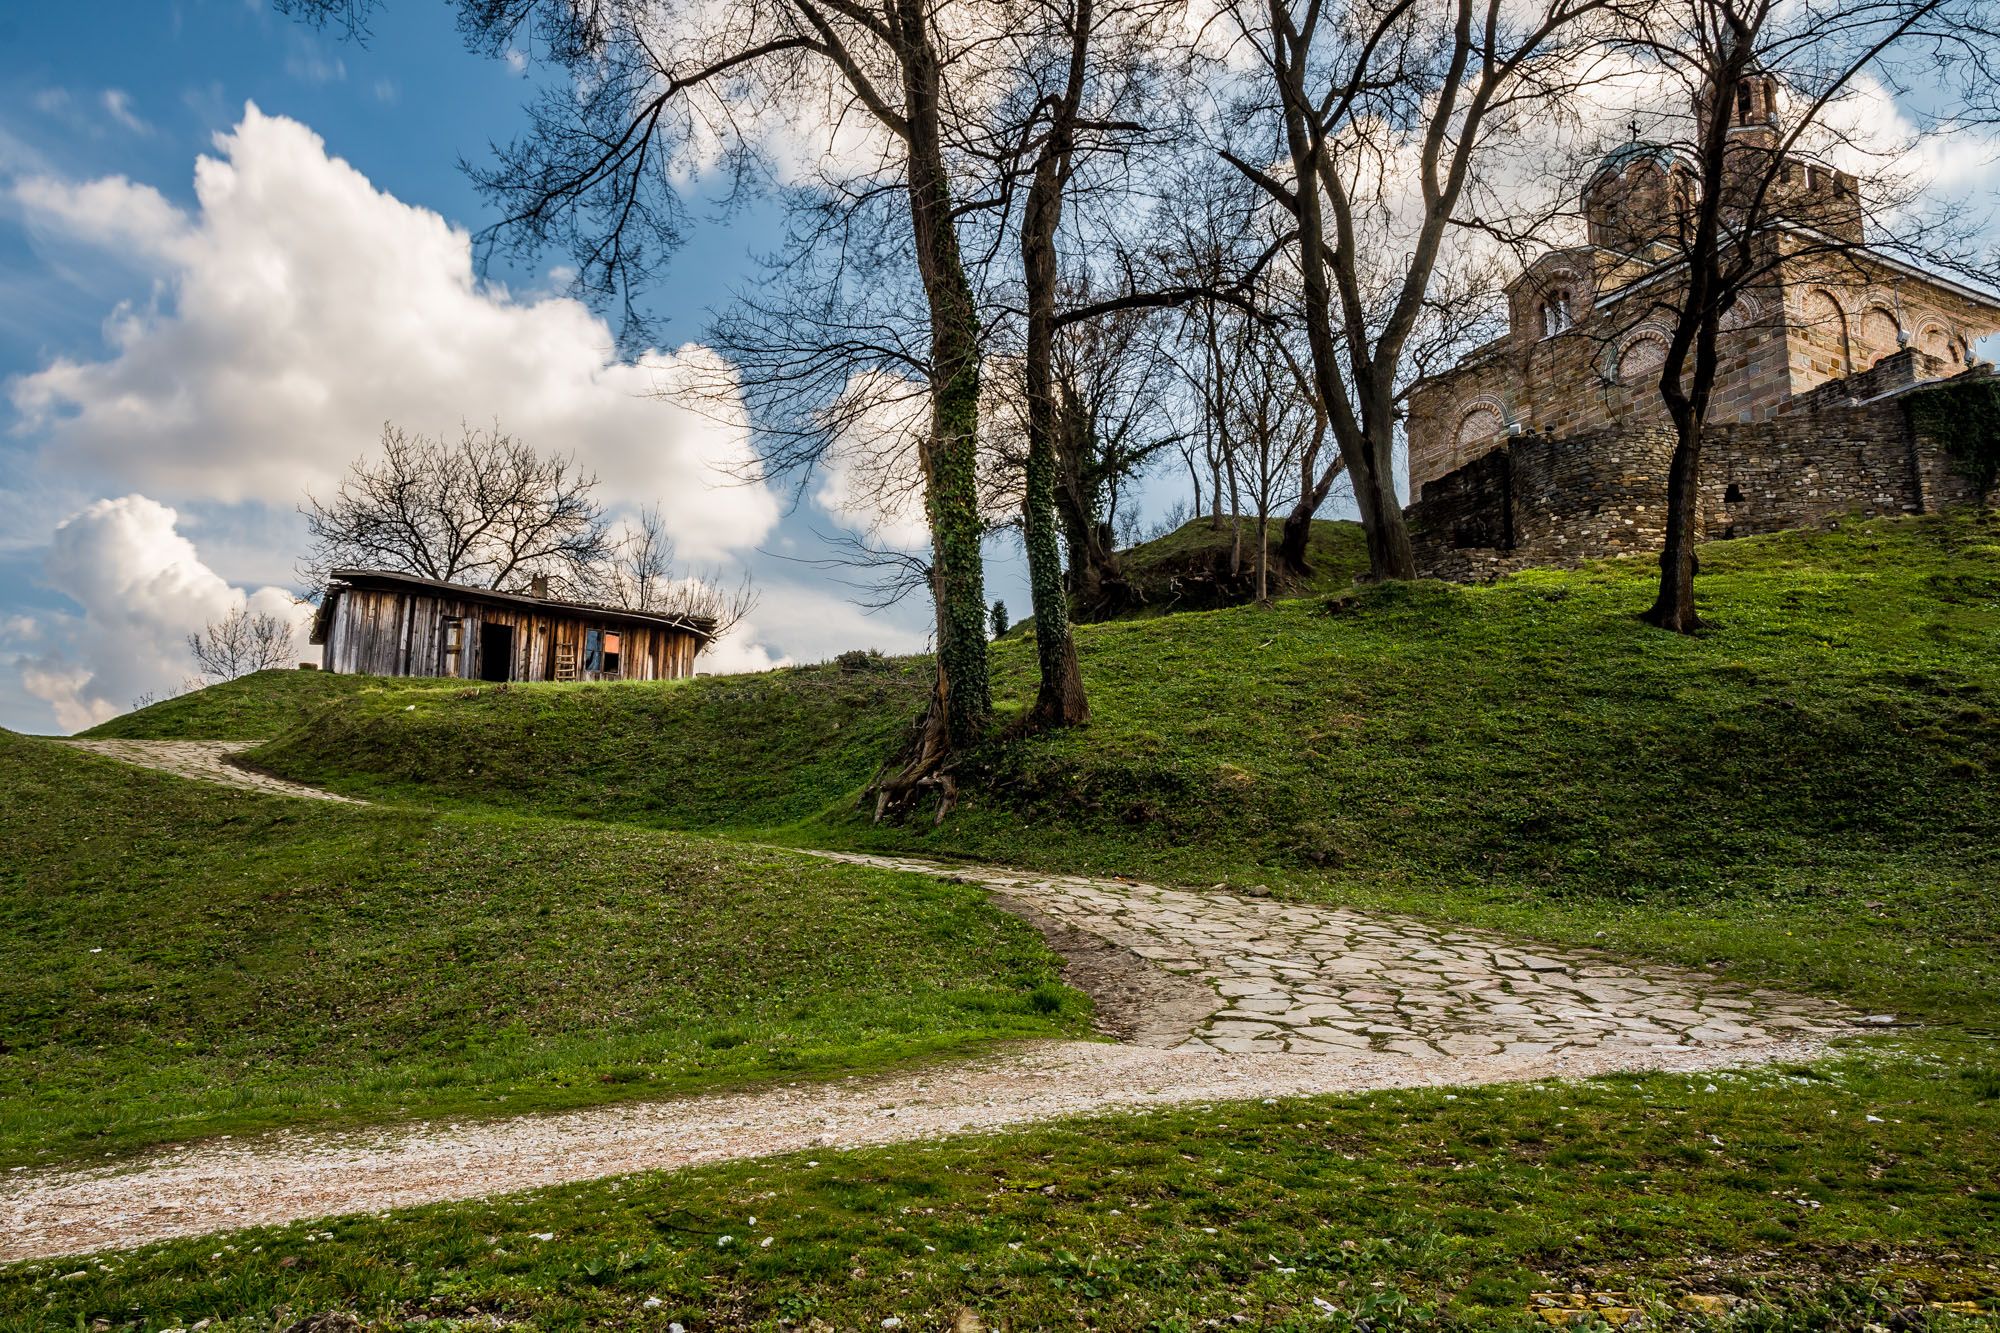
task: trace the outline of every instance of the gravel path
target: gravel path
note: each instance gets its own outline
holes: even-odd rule
[[[977,881],[1044,931],[1071,962],[1071,980],[1091,991],[1125,1043],[1049,1042],[913,1072],[485,1122],[415,1124],[354,1134],[288,1133],[169,1149],[127,1166],[13,1173],[0,1182],[0,1261],[116,1247],[229,1228],[468,1197],[615,1174],[819,1148],[837,1149],[1005,1127],[1104,1110],[1230,1099],[1480,1083],[1644,1070],[1690,1071],[1815,1056],[1852,1018],[1829,1006],[1685,972],[1580,952],[1530,951],[1500,935],[1438,928],[1400,917],[1130,882],[824,852],[809,855]],[[215,742],[94,742],[90,748],[189,775],[276,791],[293,787],[227,766]]]
[[[229,761],[235,755],[255,747],[259,741],[171,741],[114,739],[105,740],[68,739],[63,742],[80,750],[192,779],[213,782],[266,793],[360,805],[355,799],[250,770]]]

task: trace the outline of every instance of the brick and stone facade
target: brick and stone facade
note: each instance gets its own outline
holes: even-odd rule
[[[1509,332],[1411,389],[1406,422],[1412,523],[1435,572],[1476,572],[1659,548],[1672,432],[1657,384],[1675,317],[1678,236],[1695,190],[1687,161],[1665,146],[1635,142],[1605,158],[1582,191],[1588,243],[1544,254],[1508,287]],[[1724,317],[1704,468],[1704,531],[1716,536],[1818,522],[1837,512],[1917,512],[1952,499],[1933,448],[1914,464],[1901,408],[1881,397],[1921,383],[1981,371],[1971,346],[2000,328],[2000,298],[1865,247],[1856,178],[1814,163],[1786,158],[1775,173],[1776,223],[1764,234],[1766,283],[1738,300]],[[1762,75],[1747,84],[1736,110],[1731,152],[1754,156],[1777,151],[1777,85]]]

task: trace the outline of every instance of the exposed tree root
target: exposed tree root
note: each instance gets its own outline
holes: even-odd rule
[[[934,791],[939,799],[932,824],[940,824],[956,803],[957,784],[949,769],[956,756],[949,742],[946,704],[941,689],[935,691],[923,716],[911,727],[902,750],[886,761],[862,799],[874,798],[874,822],[905,816]]]

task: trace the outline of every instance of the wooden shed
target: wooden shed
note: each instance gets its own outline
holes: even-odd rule
[[[323,646],[322,669],[343,673],[513,681],[654,680],[692,676],[696,655],[714,638],[714,621],[553,599],[537,592],[512,593],[433,580],[399,572],[335,569],[312,624],[309,642]]]

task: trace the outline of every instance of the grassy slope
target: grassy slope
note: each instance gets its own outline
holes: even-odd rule
[[[1121,572],[1126,580],[1145,591],[1149,602],[1124,618],[1147,618],[1176,610],[1173,580],[1187,573],[1226,573],[1234,536],[1229,526],[1217,531],[1204,516],[1189,521],[1180,528],[1120,553]],[[1285,597],[1340,592],[1368,569],[1368,560],[1360,526],[1353,521],[1314,520],[1306,552],[1311,575],[1284,583],[1278,590]],[[1255,570],[1255,519],[1242,520],[1244,568]],[[1274,559],[1282,515],[1272,522],[1270,536]],[[1254,595],[1253,574],[1244,582]]]
[[[968,888],[654,832],[555,821],[342,807],[234,792],[86,757],[50,742],[0,736],[0,1112],[0,1163],[272,1125],[579,1104],[779,1074],[859,1068],[988,1039],[1076,1030],[1080,1000],[1055,984],[1057,962],[1033,934]]]
[[[869,828],[810,802],[860,786],[875,754],[839,746],[806,709],[791,724],[811,790],[789,803],[757,772],[737,804],[726,772],[676,772],[599,799],[548,760],[595,742],[659,755],[726,753],[688,728],[747,732],[755,755],[788,754],[710,682],[622,696],[604,724],[528,692],[405,703],[373,698],[268,753],[281,766],[469,805],[476,799],[658,822],[802,821],[793,834],[1074,864],[1265,879],[1284,892],[1380,901],[1668,956],[1699,957],[1989,1025],[1987,1033],[1945,1029],[1807,1069],[1216,1106],[945,1143],[756,1163],[157,1246],[96,1265],[36,1264],[0,1271],[0,1330],[111,1325],[269,1328],[274,1312],[353,1311],[391,1327],[422,1319],[510,1320],[548,1328],[617,1327],[945,1327],[961,1307],[1013,1328],[1539,1328],[1523,1300],[1542,1288],[1747,1295],[1732,1329],[1959,1327],[1920,1301],[1973,1299],[2000,1309],[2000,1069],[1994,1065],[1993,722],[2000,546],[1993,523],[1963,517],[1709,548],[1705,591],[1717,631],[1684,644],[1636,628],[1645,572],[1637,566],[1528,578],[1494,589],[1377,592],[1329,617],[1306,605],[1086,630],[1083,647],[1099,716],[1090,733],[999,747],[985,757],[990,785],[936,835]],[[476,735],[429,765],[404,729],[442,740],[477,725],[527,748],[489,748],[479,783],[459,780]],[[854,699],[843,727],[892,729],[908,701]],[[1001,648],[1002,692],[1017,706],[1029,667],[1017,646]],[[1692,1317],[1660,1309],[1650,1326],[1687,1326]]]
[[[367,795],[465,798],[510,809],[630,821],[686,829],[757,830],[802,819],[857,793],[922,705],[929,682],[927,663],[890,659],[851,673],[833,665],[788,669],[762,675],[630,684],[536,684],[439,690],[433,683],[379,681],[333,708],[324,709],[256,755],[258,762],[306,781]]]
[[[1646,1327],[1688,1329],[1697,1321],[1671,1307],[1688,1292],[1749,1297],[1729,1326],[1744,1331],[1991,1328],[1919,1308],[1925,1302],[1975,1300],[1999,1311],[2000,1071],[1848,1061],[1805,1071],[1638,1079],[1221,1106],[1047,1127],[1005,1135],[619,1179],[502,1198],[176,1242],[83,1265],[73,1260],[0,1269],[0,1330],[188,1327],[211,1317],[210,1333],[269,1329],[325,1311],[353,1311],[373,1327],[725,1329],[945,1329],[968,1307],[994,1328],[1185,1331],[1222,1326],[1327,1331],[1543,1327],[1525,1308],[1538,1290],[1625,1291],[1654,1309]]]
[[[346,788],[699,828],[790,828],[783,836],[1211,882],[1268,883],[1279,892],[1397,907],[1839,990],[1862,1004],[1941,1017],[2000,1007],[2000,907],[1989,890],[2000,856],[2000,519],[1961,514],[1705,547],[1704,603],[1716,627],[1700,639],[1674,639],[1639,624],[1649,576],[1639,561],[1528,575],[1485,589],[1411,584],[1351,596],[1084,627],[1077,634],[1095,714],[1089,729],[991,746],[961,807],[942,827],[870,827],[850,802],[919,695],[916,669],[896,688],[823,670],[657,687],[532,687],[503,693],[365,694],[258,752],[277,771]],[[1030,646],[1008,641],[994,658],[1003,713],[1019,708],[1033,687]],[[1906,967],[1879,966],[1888,947],[1911,948]],[[613,767],[601,782],[585,762],[595,752]]]
[[[370,678],[294,669],[266,671],[180,695],[119,716],[80,734],[94,738],[170,739],[265,739],[296,725],[305,714],[328,703],[357,695],[378,685]],[[397,682],[406,688],[414,682]]]

